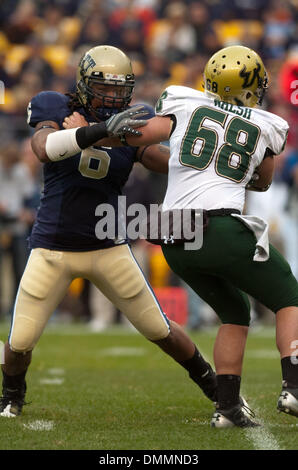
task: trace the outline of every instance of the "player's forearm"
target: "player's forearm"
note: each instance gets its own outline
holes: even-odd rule
[[[120,141],[118,137],[107,137],[107,133],[105,123],[102,123],[91,126],[84,126],[65,130],[43,129],[36,133],[32,139],[32,148],[39,160],[43,163],[62,161],[79,153],[86,148],[96,144],[116,147],[124,145]]]
[[[141,147],[137,156],[140,163],[146,168],[152,171],[159,173],[168,174],[168,161],[170,157],[170,152],[169,147],[164,145],[158,144],[153,145],[146,146],[143,148]]]
[[[31,146],[33,151],[37,157],[42,163],[46,163],[50,162],[50,160],[47,155],[46,152],[45,147],[47,138],[50,133],[57,132],[53,129],[44,129],[33,135],[31,142]]]
[[[139,136],[132,136],[126,135],[125,140],[126,144],[120,141],[120,139],[116,137],[109,137],[105,138],[100,141],[99,145],[113,147],[117,147],[125,145],[136,147],[148,145],[157,144],[163,141],[168,139],[163,137],[163,136],[159,134],[155,134],[149,130],[147,133],[147,127],[143,127],[139,129],[136,129],[143,133]]]
[[[141,129],[142,135],[134,137],[135,136],[127,136],[126,139],[127,143],[131,146],[142,146],[147,145],[158,144],[161,142],[168,140],[169,135],[170,131],[170,127],[164,126],[160,128],[157,127],[156,122],[151,122],[154,118],[149,121],[149,124]]]
[[[87,127],[84,126],[72,129],[63,130],[47,129],[36,129],[39,131],[33,136],[32,143],[32,148],[35,153],[41,162],[57,162],[73,156],[79,153],[86,148],[94,144],[99,140],[107,136],[107,130],[104,122],[93,126]]]
[[[249,191],[263,192],[268,190],[272,182],[274,174],[274,158],[270,156],[264,159],[260,165],[256,168],[253,176],[249,183],[247,184],[246,189],[251,190]]]
[[[142,135],[136,136],[126,135],[126,141],[128,145],[137,147],[142,146],[161,143],[159,142],[167,141],[170,135],[173,123],[170,117],[164,117],[156,116],[147,121],[146,125],[140,128],[136,128],[136,130],[140,131]],[[111,140],[110,138],[105,140],[103,145],[111,146],[115,146],[115,140]]]

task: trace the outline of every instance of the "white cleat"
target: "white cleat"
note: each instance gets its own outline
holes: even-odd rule
[[[298,388],[290,389],[292,388],[287,388],[287,384],[283,382],[283,388],[278,400],[277,407],[278,412],[283,412],[288,414],[294,416],[298,417]]]
[[[213,415],[211,422],[211,427],[222,428],[227,428],[236,426],[239,427],[256,427],[261,425],[253,420],[255,416],[253,412],[249,407],[246,401],[243,397],[240,397],[240,403],[231,408],[221,410],[217,409]]]
[[[11,413],[11,404],[8,404],[4,410],[0,413],[0,416],[5,417],[11,418],[15,418],[17,414]]]
[[[222,428],[227,428],[236,426],[234,424],[234,423],[227,418],[221,413],[219,412],[215,412],[211,420],[211,427]]]

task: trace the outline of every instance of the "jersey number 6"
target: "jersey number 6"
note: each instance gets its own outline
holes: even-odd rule
[[[110,157],[107,152],[102,150],[91,147],[86,149],[81,152],[81,156],[78,169],[82,176],[94,179],[100,179],[104,178],[107,174],[109,169],[110,161]],[[91,168],[91,161],[97,161],[96,164],[97,168]]]

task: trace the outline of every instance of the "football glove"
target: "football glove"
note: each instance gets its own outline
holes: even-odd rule
[[[107,132],[109,137],[113,137],[115,136],[119,137],[124,135],[139,136],[143,134],[135,129],[146,125],[148,120],[142,120],[137,118],[143,117],[149,115],[149,113],[143,105],[139,105],[134,107],[133,107],[112,116],[105,122]]]

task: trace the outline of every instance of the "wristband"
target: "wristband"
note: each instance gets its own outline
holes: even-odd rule
[[[72,129],[62,130],[50,133],[47,137],[45,146],[45,150],[48,157],[51,161],[55,162],[63,160],[72,156],[82,151],[77,142],[76,137],[76,132],[78,128],[74,128]]]
[[[76,139],[77,143],[81,149],[87,148],[94,144],[99,140],[103,138],[108,137],[108,134],[105,122],[103,122],[90,126],[81,127],[76,130]]]
[[[79,153],[84,149],[89,147],[101,139],[108,136],[105,122],[100,123],[92,126],[88,126],[58,131],[48,134],[45,146],[46,153],[49,159],[54,162],[61,161]]]

